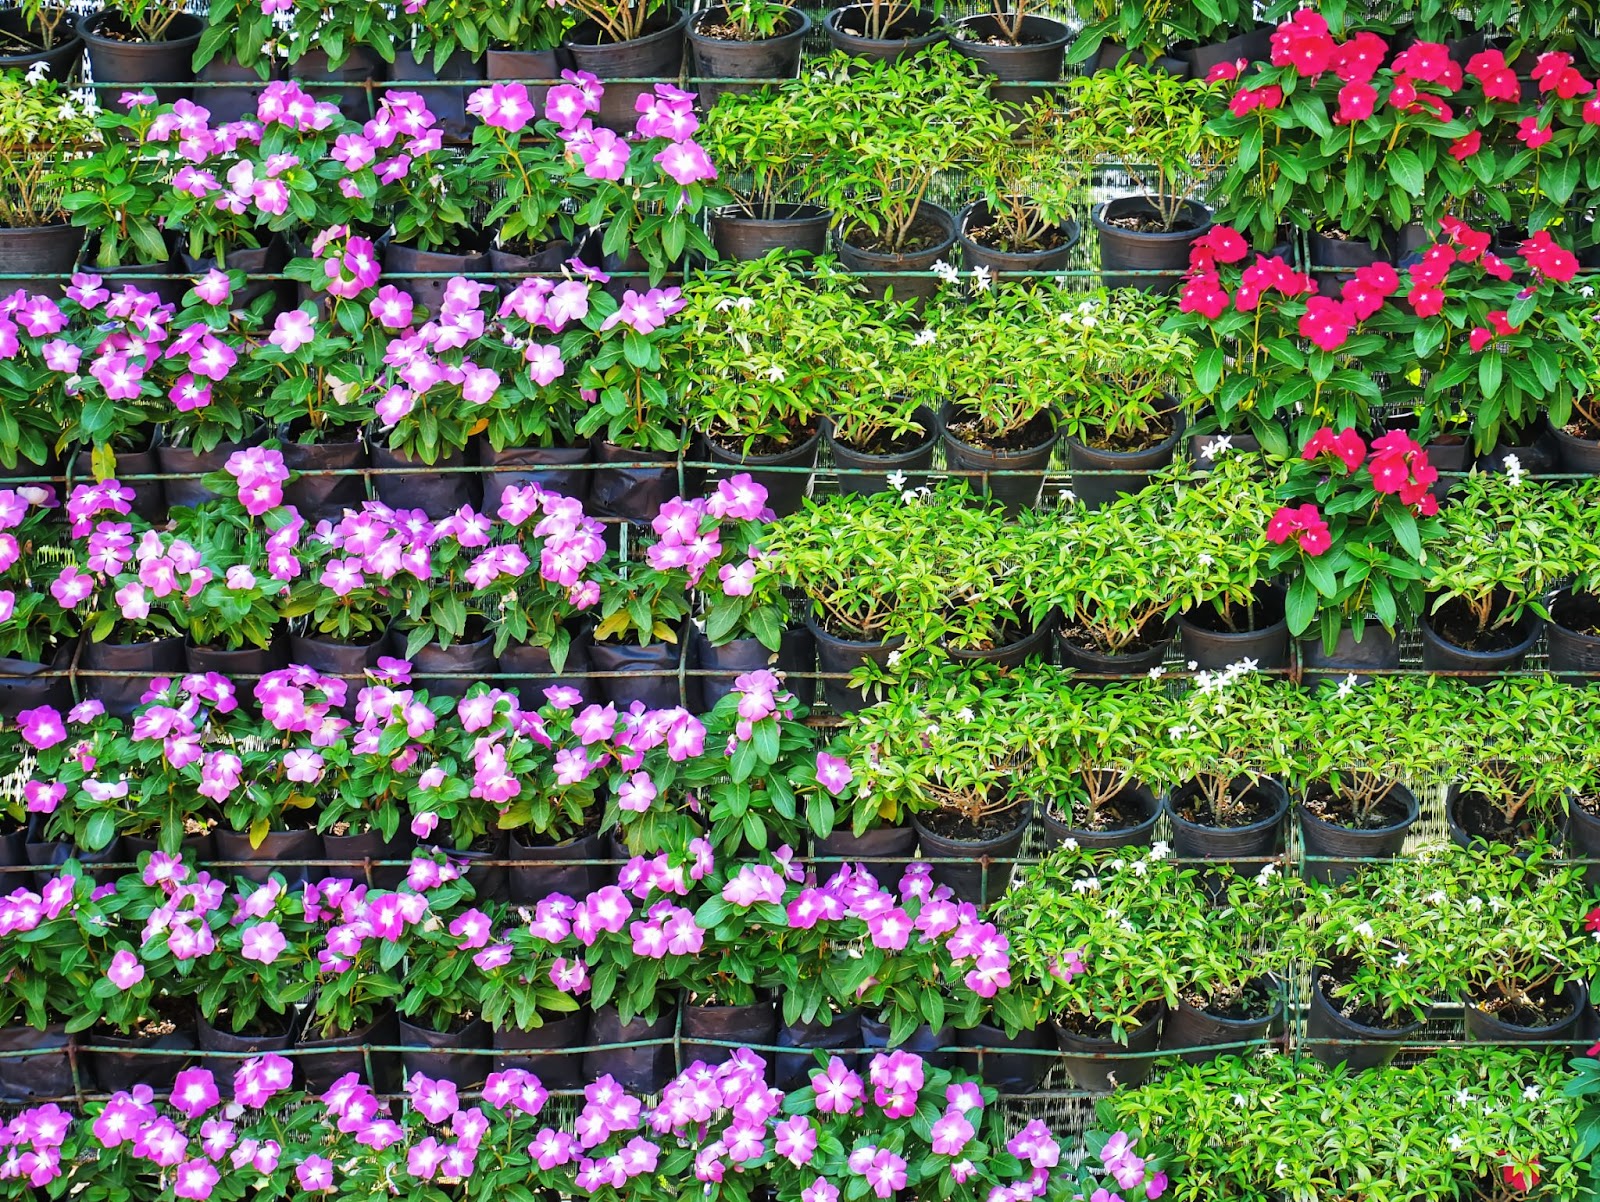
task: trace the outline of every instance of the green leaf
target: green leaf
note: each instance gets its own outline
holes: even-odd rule
[[[1318,593],[1307,576],[1299,575],[1294,578],[1289,590],[1286,607],[1287,622],[1291,634],[1298,636],[1309,627],[1316,613],[1318,605]]]
[[[1406,147],[1399,147],[1390,152],[1385,161],[1391,176],[1403,188],[1414,197],[1422,195],[1425,185],[1425,172],[1416,152]]]

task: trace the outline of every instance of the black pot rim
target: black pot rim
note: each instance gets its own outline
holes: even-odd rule
[[[775,206],[779,209],[797,210],[789,216],[770,218],[753,217],[735,205],[722,206],[712,212],[712,221],[769,227],[831,225],[832,214],[823,206],[809,202],[785,202]]]
[[[916,212],[918,216],[928,213],[947,231],[945,238],[937,246],[910,252],[889,252],[865,248],[851,242],[843,227],[836,229],[835,235],[841,247],[848,249],[850,253],[863,261],[878,261],[892,266],[910,257],[940,256],[956,244],[959,231],[955,215],[943,206],[930,200],[923,200],[918,203]],[[830,22],[835,14],[845,10],[836,8],[830,15]]]
[[[1600,636],[1578,631],[1561,623],[1552,616],[1548,624],[1553,628],[1559,630],[1567,637],[1576,641],[1592,643],[1600,646]],[[1550,608],[1553,615],[1554,603],[1564,597],[1573,597],[1578,595],[1576,590],[1569,586],[1556,591],[1552,599]],[[1592,594],[1586,593],[1583,595],[1593,595],[1600,599],[1600,594]]]
[[[1287,627],[1287,615],[1268,626],[1246,631],[1217,631],[1190,623],[1187,610],[1176,615],[1174,621],[1185,631],[1193,629],[1203,636],[1219,639],[1257,639]],[[1278,585],[1267,582],[1260,582],[1256,591],[1266,591],[1286,598],[1285,591]]]
[[[1163,798],[1163,805],[1173,825],[1195,831],[1212,832],[1222,832],[1230,835],[1261,832],[1270,829],[1283,821],[1289,810],[1289,798],[1287,789],[1281,782],[1269,777],[1262,777],[1253,782],[1251,788],[1269,787],[1278,797],[1278,804],[1273,814],[1246,825],[1225,827],[1193,822],[1182,817],[1173,802],[1171,794]],[[1185,788],[1189,781],[1177,788]]]
[[[967,443],[950,431],[950,418],[958,412],[954,402],[946,402],[939,412],[940,436],[959,447],[967,448],[996,459],[1019,458],[1038,454],[1054,447],[1061,437],[1061,428],[1053,410],[1049,412],[1054,430],[1047,440],[1031,447],[1018,450],[993,450]]]
[[[783,451],[767,455],[741,455],[730,451],[710,433],[702,432],[706,446],[712,457],[730,465],[748,465],[758,467],[788,465],[802,461],[809,455],[814,457],[823,437],[823,423],[819,419],[816,429],[802,442]]]
[[[833,635],[824,629],[811,615],[807,614],[804,620],[806,626],[817,640],[842,648],[897,648],[904,643],[906,637],[902,635],[886,640],[856,640],[843,638]]]
[[[1587,451],[1600,451],[1600,439],[1584,439],[1567,433],[1564,427],[1557,427],[1552,424],[1548,427],[1557,442]]]
[[[1026,14],[1023,18],[1023,23],[1036,22],[1054,26],[1058,32],[1048,41],[1041,43],[1031,43],[1020,45],[982,45],[985,55],[1004,55],[1022,52],[1038,52],[1066,46],[1072,39],[1072,33],[1065,23],[1041,14]],[[951,26],[952,40],[972,44],[974,40],[962,38],[960,34],[969,27],[983,21],[995,21],[993,13],[978,13],[959,18]]]
[[[1154,1006],[1154,1015],[1138,1027],[1130,1030],[1126,1045],[1110,1037],[1083,1036],[1063,1026],[1058,1016],[1053,1016],[1048,1020],[1055,1033],[1058,1045],[1069,1055],[1083,1055],[1090,1048],[1103,1047],[1109,1049],[1120,1049],[1131,1047],[1135,1040],[1149,1032],[1163,1020],[1168,1009],[1164,1001],[1157,999],[1147,1004]],[[1068,1039],[1079,1046],[1067,1047]]]
[[[967,233],[967,227],[973,214],[980,209],[987,211],[987,201],[980,199],[965,204],[956,214],[957,240],[964,248],[971,247],[993,254],[1000,254],[1020,259],[1038,260],[1058,255],[1076,245],[1081,238],[1081,227],[1077,220],[1070,216],[1058,223],[1055,228],[1067,234],[1067,246],[1048,249],[1017,251],[1004,251],[999,248],[979,243]]]
[[[1504,1028],[1537,1037],[1560,1031],[1563,1027],[1571,1025],[1581,1017],[1584,1003],[1588,997],[1588,991],[1581,980],[1574,979],[1567,982],[1562,995],[1573,1002],[1573,1008],[1569,1013],[1557,1021],[1536,1027],[1507,1022],[1490,1013],[1483,1010],[1469,998],[1464,999],[1464,1006],[1478,1015],[1480,1019]]]
[[[977,840],[955,839],[940,835],[925,826],[918,813],[911,813],[912,826],[921,838],[926,837],[948,845],[970,848],[976,852],[1008,841],[1027,829],[1032,819],[1034,804],[1032,799],[1024,799],[1011,806],[1012,810],[1020,811],[1020,820],[1004,834],[987,839]]]
[[[1441,636],[1432,626],[1429,614],[1424,614],[1419,624],[1423,638],[1447,652],[1470,662],[1494,663],[1526,654],[1533,646],[1541,631],[1541,620],[1531,610],[1520,619],[1518,625],[1526,625],[1529,631],[1519,642],[1511,647],[1492,651],[1476,651],[1460,647]]]
[[[205,22],[203,18],[193,13],[184,12],[177,15],[174,25],[198,26],[194,32],[156,42],[129,42],[106,37],[96,32],[97,26],[103,23],[105,19],[119,17],[119,13],[110,8],[102,8],[80,20],[77,27],[79,36],[91,46],[113,48],[126,51],[182,49],[196,45],[205,32]]]
[[[1071,435],[1062,435],[1064,441],[1094,457],[1107,461],[1114,465],[1125,464],[1131,467],[1145,465],[1136,462],[1173,451],[1187,428],[1180,412],[1174,410],[1173,429],[1171,433],[1156,444],[1129,451],[1109,451],[1089,446]]]
[[[1180,995],[1178,1006],[1170,1012],[1188,1011],[1204,1017],[1207,1021],[1226,1028],[1242,1030],[1265,1023],[1270,1025],[1285,1014],[1285,1002],[1283,989],[1275,989],[1273,993],[1275,1004],[1272,1010],[1265,1014],[1243,1019],[1224,1016],[1190,1004]]]
[[[841,29],[839,23],[844,14],[871,8],[870,4],[856,3],[841,6],[830,11],[824,21],[824,28],[834,36],[880,46],[902,45],[907,47],[922,48],[946,36],[947,31],[935,12],[918,6],[900,20],[928,20],[929,28],[924,32],[906,37],[888,38],[873,38]]]
[[[1165,799],[1150,786],[1138,781],[1131,781],[1118,793],[1143,790],[1150,796],[1152,804],[1150,815],[1142,821],[1129,826],[1100,831],[1089,831],[1067,825],[1065,821],[1052,815],[1047,805],[1040,807],[1042,821],[1057,828],[1068,837],[1075,838],[1080,835],[1095,838],[1102,838],[1153,829],[1163,811]]]
[[[1407,816],[1397,822],[1383,828],[1363,828],[1351,827],[1329,821],[1310,812],[1302,802],[1296,803],[1296,812],[1303,826],[1311,826],[1318,829],[1363,837],[1377,837],[1395,834],[1407,829],[1417,821],[1420,815],[1420,804],[1413,791],[1399,781],[1391,782],[1390,792],[1400,790],[1407,802]]]
[[[701,22],[716,13],[726,13],[724,5],[714,5],[694,13],[689,21],[686,32],[689,40],[728,45],[744,45],[765,47],[803,39],[812,27],[810,15],[799,8],[790,7],[784,15],[785,20],[791,22],[798,20],[796,27],[780,33],[776,32],[769,37],[752,41],[719,38],[700,32]]]
[[[890,468],[902,463],[909,463],[932,448],[938,441],[943,426],[938,413],[926,404],[919,406],[914,415],[926,413],[929,420],[924,423],[923,438],[910,450],[885,454],[878,454],[861,451],[837,438],[832,417],[823,416],[822,423],[824,436],[831,450],[842,449],[849,455],[865,461],[880,462]]]
[[[582,50],[606,49],[624,46],[634,47],[647,45],[666,40],[674,36],[682,37],[688,25],[690,14],[688,8],[677,8],[675,17],[665,27],[637,38],[620,41],[599,41],[601,35],[600,25],[589,19],[576,24],[562,39],[562,46]],[[576,36],[582,30],[586,36],[591,29],[597,37],[595,41],[579,41]],[[669,7],[668,12],[674,11]]]
[[[1148,196],[1141,195],[1113,199],[1095,206],[1091,213],[1091,221],[1097,231],[1103,234],[1109,231],[1114,235],[1139,240],[1177,243],[1191,240],[1204,233],[1213,223],[1213,212],[1202,203],[1192,198],[1184,198],[1181,205],[1186,209],[1203,215],[1205,223],[1193,229],[1156,232],[1136,232],[1109,225],[1106,215],[1111,206],[1124,203],[1138,202],[1152,209],[1158,207]]]
[[[1361,1023],[1346,1016],[1333,999],[1327,996],[1321,981],[1321,972],[1314,963],[1311,968],[1312,1004],[1321,1003],[1336,1021],[1345,1025],[1353,1031],[1372,1034],[1368,1037],[1389,1041],[1402,1040],[1425,1027],[1426,1019],[1411,1022],[1399,1027],[1376,1027]]]

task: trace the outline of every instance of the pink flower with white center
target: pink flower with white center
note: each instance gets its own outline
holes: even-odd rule
[[[552,964],[549,974],[551,981],[558,990],[576,996],[587,992],[591,986],[586,963],[580,959],[568,960],[564,957],[558,957]]]
[[[802,1190],[801,1196],[802,1202],[838,1202],[840,1195],[839,1189],[819,1175],[811,1185]]]
[[[530,344],[523,352],[524,361],[528,364],[529,376],[539,387],[547,387],[562,376],[565,370],[565,364],[558,346],[547,344]]]
[[[296,309],[279,315],[274,322],[273,333],[269,335],[267,341],[287,354],[291,354],[314,340],[315,333],[311,314],[302,309]]]
[[[543,1170],[547,1171],[569,1163],[575,1158],[576,1142],[570,1134],[546,1127],[541,1129],[527,1147],[528,1156]]]
[[[757,564],[748,560],[737,565],[725,564],[719,569],[718,577],[725,595],[732,597],[746,597],[752,594]]]
[[[706,180],[714,180],[718,175],[705,150],[698,144],[692,141],[673,143],[653,157],[654,161],[677,183],[683,186]]]
[[[575,280],[568,280],[556,285],[547,299],[543,316],[540,323],[557,334],[570,324],[581,321],[587,316],[590,305],[590,284]]]
[[[334,1190],[334,1167],[332,1161],[318,1155],[310,1155],[296,1167],[295,1176],[302,1190],[309,1192],[325,1192]]]
[[[626,812],[645,813],[659,794],[654,782],[647,772],[640,771],[633,774],[618,791],[618,807]]]
[[[443,1079],[431,1079],[418,1072],[408,1080],[405,1087],[413,1105],[429,1123],[444,1124],[460,1109],[457,1089],[453,1082]]]
[[[116,952],[104,976],[119,990],[124,991],[130,989],[144,978],[146,972],[134,952],[123,949]]]
[[[182,1163],[177,1167],[173,1177],[173,1193],[176,1198],[195,1200],[199,1202],[209,1199],[220,1178],[219,1172],[209,1160],[197,1159]]]
[[[369,310],[373,318],[386,328],[400,331],[411,325],[415,303],[411,296],[392,285],[384,285],[370,304]]]
[[[41,348],[46,367],[54,371],[70,375],[77,373],[81,357],[81,349],[73,344],[57,339],[47,343]]]
[[[946,1102],[948,1111],[965,1114],[973,1110],[981,1110],[984,1106],[981,1089],[977,1083],[971,1082],[952,1083],[946,1087]]]
[[[584,710],[574,718],[572,725],[573,732],[584,746],[588,746],[611,739],[615,732],[617,716],[615,705],[609,703],[603,707],[593,704],[586,706]]]
[[[448,927],[450,934],[460,940],[458,947],[463,950],[480,948],[487,944],[492,927],[490,917],[473,907],[453,920]]]
[[[594,181],[617,181],[622,179],[626,171],[630,152],[627,143],[612,130],[600,126],[573,137],[568,144],[575,148],[585,173]]]
[[[526,87],[519,83],[491,85],[473,92],[467,103],[468,111],[479,116],[485,125],[515,133],[519,132],[535,119],[537,112],[529,97]]]
[[[94,590],[94,578],[80,572],[73,565],[67,565],[49,585],[50,592],[62,609],[73,609],[90,597]]]
[[[1059,1162],[1059,1146],[1041,1120],[1033,1119],[1019,1133],[1007,1141],[1006,1148],[1016,1157],[1029,1163],[1033,1168],[1055,1168]]]
[[[724,900],[742,908],[747,908],[759,902],[778,903],[782,901],[785,886],[782,878],[772,869],[764,865],[745,865],[724,886],[721,895]]]
[[[193,290],[198,300],[205,304],[216,306],[225,304],[231,297],[232,286],[228,274],[213,267],[207,274],[194,282]]]
[[[810,1081],[816,1096],[816,1107],[819,1112],[846,1115],[852,1113],[856,1105],[864,1096],[864,1086],[860,1077],[848,1067],[841,1058],[833,1055],[825,1069],[817,1070],[811,1074]]]
[[[912,929],[912,920],[904,909],[895,907],[872,915],[867,919],[870,937],[874,946],[883,950],[902,951],[906,946]]]
[[[950,1110],[931,1126],[931,1149],[934,1154],[953,1157],[958,1156],[976,1134],[974,1128],[961,1111]]]
[[[309,749],[297,748],[286,752],[283,758],[283,762],[286,778],[297,783],[314,784],[322,778],[324,767],[323,757],[318,753]]]
[[[847,762],[826,752],[819,752],[816,761],[816,775],[818,783],[834,796],[840,796],[853,780],[853,771]]]
[[[67,739],[66,725],[60,713],[54,707],[45,705],[17,713],[17,724],[23,739],[36,750],[44,751]]]
[[[500,379],[497,373],[488,368],[474,368],[467,371],[462,386],[463,399],[474,404],[485,404],[492,400],[500,385]]]
[[[264,921],[244,932],[241,941],[241,956],[245,959],[267,964],[273,963],[287,946],[287,942],[276,922]]]
[[[220,1103],[220,1095],[214,1076],[208,1069],[196,1067],[184,1070],[175,1077],[170,1099],[172,1106],[192,1120]]]
[[[329,561],[319,578],[321,584],[339,597],[348,596],[352,591],[365,585],[366,580],[362,571],[363,561],[355,557]]]
[[[54,813],[66,795],[67,785],[61,782],[47,783],[30,780],[24,784],[23,790],[26,812],[48,814]]]
[[[889,1199],[906,1186],[907,1179],[906,1175],[907,1161],[886,1149],[872,1149],[871,1161],[859,1167],[856,1153],[852,1155],[849,1162],[851,1170],[866,1178],[876,1196],[880,1199]]]
[[[774,1132],[774,1152],[786,1158],[796,1167],[802,1167],[811,1161],[819,1142],[819,1134],[808,1117],[796,1116],[776,1125]]]

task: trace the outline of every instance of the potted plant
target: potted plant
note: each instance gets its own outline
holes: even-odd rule
[[[307,537],[292,524],[279,531],[270,555],[281,575],[289,579],[292,591],[280,610],[291,625],[290,660],[319,672],[342,676],[348,688],[357,688],[385,650],[387,630],[404,597],[386,573],[388,550],[378,550],[396,532],[393,512],[376,502],[365,502],[359,511],[348,512],[325,531]]]
[[[956,217],[963,264],[973,271],[982,268],[1000,278],[1008,273],[1045,272],[1066,269],[1081,233],[1073,212],[1082,203],[1086,182],[1068,152],[1065,121],[1050,103],[1040,100],[1021,110],[1022,146],[1003,136],[990,138],[972,179],[978,198],[963,207]],[[1033,44],[1032,22],[1055,24],[1047,19],[1015,12],[966,19],[957,29],[971,28],[999,44],[980,47],[994,53],[1040,54],[1040,48]],[[982,45],[957,39],[954,45],[965,53],[980,53],[963,47]],[[1016,78],[1041,79],[1049,76],[1034,74]],[[1029,28],[1028,35],[1016,31]]]
[[[1559,535],[1571,514],[1564,499],[1522,484],[1517,476],[1474,472],[1466,478],[1455,501],[1439,518],[1441,542],[1428,547],[1431,570],[1427,611],[1422,618],[1424,667],[1437,672],[1497,672],[1520,668],[1549,614],[1544,600],[1557,585],[1583,572],[1591,560]]]
[[[490,1028],[482,1016],[480,998],[484,983],[476,962],[499,929],[498,913],[487,913],[473,905],[472,889],[447,886],[429,909],[433,920],[406,924],[405,957],[409,970],[397,1004],[404,1071],[407,1080],[419,1073],[453,1081],[464,1088],[481,1083],[493,1066],[489,1056],[478,1052],[490,1046]]]
[[[79,31],[87,46],[90,67],[96,84],[118,85],[154,83],[179,83],[194,78],[192,59],[207,23],[180,4],[125,0],[100,9],[82,20]]]
[[[376,938],[353,939],[344,918],[362,904],[382,908],[386,915],[399,898],[374,891],[360,895],[350,880],[332,878],[310,887],[317,919],[312,922],[312,941],[322,945],[315,958],[307,961],[306,970],[315,977],[315,990],[295,1042],[297,1068],[309,1092],[325,1092],[349,1072],[364,1084],[387,1093],[399,1087],[399,1057],[392,1052],[369,1050],[363,1045],[399,1043],[394,1003],[404,987],[399,973],[405,941]],[[430,891],[429,903],[445,891]]]
[[[431,0],[413,7],[408,38],[401,37],[389,74],[393,80],[436,84],[445,81],[477,81],[486,77],[486,53],[492,34],[487,16],[458,0]],[[479,121],[470,108],[468,87],[426,87],[425,95],[446,136],[455,139],[470,139]]]
[[[949,51],[934,51],[923,59],[898,63],[885,61],[848,66],[824,83],[808,83],[810,102],[829,114],[832,130],[819,172],[824,182],[818,201],[835,215],[837,247],[841,264],[852,271],[874,273],[864,281],[866,295],[880,300],[891,292],[898,299],[930,299],[938,289],[938,278],[922,274],[948,257],[957,234],[955,217],[927,197],[938,175],[984,153],[995,136],[1009,137],[1010,126],[987,83],[967,61]],[[914,113],[893,97],[914,94],[924,98]],[[853,10],[846,8],[830,14],[830,22]]]
[[[400,13],[373,14],[357,8],[320,7],[313,3],[289,3],[268,14],[249,1],[220,0],[217,10],[208,13],[207,28],[195,53],[195,64],[204,79],[214,60],[220,65],[238,65],[267,81],[278,55],[290,68],[291,78],[314,84],[362,84],[384,80],[396,48],[407,44],[408,23]],[[365,88],[353,86],[336,90],[317,88],[318,97],[338,104],[352,120],[363,120],[372,112]],[[269,44],[277,51],[276,57],[261,53]]]
[[[533,921],[507,926],[499,941],[511,948],[511,957],[502,964],[497,956],[483,969],[482,1010],[484,1019],[493,1029],[493,1046],[500,1051],[522,1055],[499,1055],[495,1060],[496,1073],[522,1067],[548,1088],[579,1088],[588,1083],[582,1072],[582,1054],[566,1050],[588,1043],[589,1016],[580,999],[556,986],[552,971],[555,961],[577,952],[580,946],[570,935],[570,916],[578,905],[571,898],[548,898],[537,907]]]
[[[791,79],[797,74],[802,46],[811,27],[810,16],[783,0],[736,0],[725,5],[695,14],[687,29],[688,44],[692,52],[695,76],[713,79]],[[709,110],[724,93],[754,90],[755,84],[712,84],[702,88],[702,101]]]
[[[68,164],[93,145],[98,135],[92,116],[80,111],[61,87],[48,79],[34,83],[10,72],[0,79],[0,148],[3,152],[4,174],[0,176],[0,267],[7,273],[45,277],[70,273],[85,239],[82,229],[70,224],[64,201],[71,187],[65,173]],[[47,295],[60,296],[61,286],[46,278],[17,280],[17,286]],[[26,24],[24,29],[53,28],[48,15],[65,10],[39,9],[36,17],[41,24]]]
[[[689,11],[658,0],[584,0],[571,6],[579,21],[566,32],[562,45],[578,70],[604,81],[623,79],[644,81],[607,87],[598,113],[601,124],[614,129],[627,128],[634,118],[636,99],[652,91],[651,79],[676,80],[681,72]]]
[[[76,76],[84,48],[78,29],[78,16],[68,8],[39,5],[13,7],[0,18],[0,35],[5,39],[0,48],[0,70],[27,72],[30,79],[67,82]]]
[[[567,262],[582,245],[570,200],[583,198],[584,186],[557,137],[547,136],[561,127],[551,122],[538,124],[543,89],[531,90],[520,82],[479,88],[467,99],[466,110],[478,117],[468,155],[474,176],[486,172],[490,179],[505,180],[482,225],[496,232],[489,248],[490,265],[497,272],[550,270]],[[586,89],[564,84],[561,96],[575,96],[578,111],[591,111],[599,101]],[[502,283],[501,291],[511,291],[512,283]],[[548,135],[529,138],[530,131]],[[556,77],[553,66],[546,74]]]
[[[1217,65],[1266,58],[1269,49],[1267,29],[1256,30],[1256,15],[1250,7],[1233,2],[1210,6],[1157,2],[1117,5],[1103,2],[1093,5],[1085,27],[1074,41],[1068,61],[1075,63],[1094,62],[1096,70],[1106,70],[1131,52],[1135,61],[1153,65],[1182,64],[1181,74],[1204,80]]]
[[[957,19],[952,28],[951,45],[959,53],[978,62],[985,71],[998,79],[1038,83],[1059,79],[1067,46],[1073,39],[1066,24],[1031,9],[1026,0],[1011,5],[993,4],[988,11]],[[1044,89],[1021,87],[1000,87],[996,93],[1000,98],[1019,104],[1037,99]]]
[[[1165,688],[1149,680],[1078,686],[1045,676],[1037,681],[1038,694],[1017,699],[1022,705],[1037,706],[1048,699],[1043,727],[1032,736],[1037,745],[1027,789],[1044,800],[1039,811],[1046,839],[1052,846],[1069,842],[1088,849],[1151,845],[1162,804],[1150,786],[1133,776],[1145,743],[1155,738],[1164,714]]]
[[[483,15],[489,38],[489,45],[485,57],[486,78],[493,80],[541,80],[552,86],[557,85],[566,64],[562,47],[564,35],[573,22],[574,14],[565,8],[553,8],[536,0],[519,1]],[[542,110],[549,86],[528,89],[530,97]]]
[[[307,731],[280,731],[264,718],[253,718],[240,709],[220,728],[208,754],[189,770],[222,815],[214,834],[219,858],[240,864],[229,872],[235,879],[265,884],[275,871],[294,885],[321,879],[322,842],[316,828],[317,785],[324,761]],[[275,862],[286,866],[274,870]]]
[[[1108,160],[1120,163],[1132,179],[1136,194],[1098,205],[1090,217],[1100,240],[1105,285],[1170,293],[1189,257],[1189,249],[1211,226],[1211,213],[1193,192],[1228,160],[1233,148],[1208,130],[1206,104],[1211,85],[1183,80],[1160,71],[1127,63],[1114,70],[1073,78],[1064,98],[1071,152],[1082,161]]]
[[[0,715],[13,718],[20,711],[46,705],[64,709],[71,702],[71,683],[66,673],[71,664],[80,627],[71,609],[64,608],[38,583],[54,573],[48,548],[64,533],[56,523],[54,511],[59,507],[53,487],[24,485],[0,490],[0,586],[0,609],[5,615],[0,642]]]
[[[747,93],[724,92],[706,114],[701,140],[731,194],[732,202],[710,213],[711,236],[719,257],[740,262],[761,259],[776,248],[817,256],[825,252],[832,214],[819,202],[824,183],[822,157],[828,138],[827,111],[815,105],[810,81],[788,83]]]
[[[689,585],[697,582],[720,548],[715,539],[700,532],[707,510],[704,500],[675,498],[663,506],[653,526],[658,536],[648,547],[645,559],[626,564],[604,563],[597,568],[599,602],[591,656],[602,695],[612,703],[624,707],[638,700],[650,709],[669,709],[682,703],[678,668],[683,649],[684,620],[689,612]]]
[[[33,1055],[8,1056],[0,1064],[0,1084],[10,1096],[64,1097],[78,1088],[66,1020],[83,1009],[83,993],[92,988],[92,972],[85,963],[76,970],[63,971],[62,961],[75,947],[83,955],[86,940],[85,921],[91,927],[99,907],[80,914],[78,902],[88,907],[94,884],[87,876],[66,872],[47,880],[39,897],[50,896],[53,906],[40,908],[29,930],[0,939],[0,965],[8,985],[0,995],[0,1047],[9,1052],[37,1052]]]
[[[901,322],[868,320],[854,325],[850,337],[841,348],[841,366],[848,383],[830,402],[825,423],[825,438],[837,473],[840,492],[865,495],[889,489],[903,493],[926,487],[940,433],[939,416],[924,396],[916,377],[917,358],[909,351],[916,337],[937,339],[937,331],[924,331],[914,336]]]

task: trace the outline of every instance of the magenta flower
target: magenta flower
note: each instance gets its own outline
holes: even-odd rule
[[[811,1185],[802,1190],[802,1202],[838,1202],[840,1195],[839,1189],[819,1175]]]
[[[598,181],[616,181],[622,179],[627,167],[629,152],[628,144],[613,131],[602,127],[590,130],[581,136],[575,136],[572,141],[585,172],[591,179]]]
[[[50,585],[50,592],[62,609],[73,609],[91,596],[94,590],[94,581],[92,577],[81,573],[73,566],[69,565],[61,570],[57,577]]]
[[[519,83],[508,84],[494,84],[473,92],[467,103],[468,111],[478,116],[486,125],[516,133],[525,128],[537,115],[525,86]]]
[[[816,762],[816,775],[818,783],[836,797],[853,781],[853,772],[847,762],[826,752],[818,752]]]
[[[860,1175],[865,1177],[878,1199],[889,1199],[906,1186],[907,1181],[906,1170],[908,1162],[886,1149],[880,1149],[875,1152],[870,1163]],[[851,1157],[851,1168],[855,1169],[855,1158]]]
[[[309,1156],[296,1167],[295,1176],[301,1188],[309,1192],[322,1192],[334,1190],[334,1167],[332,1161],[314,1154]]]
[[[654,161],[677,183],[684,186],[706,180],[714,180],[717,176],[716,169],[703,148],[693,141],[674,143],[654,156]]]
[[[130,989],[144,978],[146,972],[134,952],[123,949],[116,952],[104,976],[119,990],[124,991]]]
[[[219,1171],[207,1160],[197,1159],[184,1162],[177,1167],[173,1179],[173,1192],[175,1197],[203,1202],[208,1199],[220,1179]]]
[[[220,1094],[211,1070],[199,1067],[182,1070],[175,1078],[170,1100],[173,1107],[190,1119],[196,1118],[218,1104]]]
[[[315,339],[315,333],[311,315],[302,309],[296,309],[279,315],[274,322],[273,333],[268,336],[268,342],[278,347],[286,354],[291,354]]]
[[[806,1116],[795,1116],[790,1119],[780,1123],[774,1129],[774,1149],[777,1154],[786,1157],[795,1167],[801,1167],[810,1162],[818,1146],[819,1134]]]
[[[833,1055],[825,1069],[811,1073],[811,1084],[816,1096],[817,1110],[821,1113],[850,1114],[864,1095],[864,1086],[860,1077],[848,1067],[841,1058]]]
[[[639,813],[646,812],[659,793],[650,775],[646,772],[641,771],[635,773],[622,785],[617,794],[618,805],[621,810]]]
[[[273,963],[287,946],[287,942],[276,922],[264,921],[246,931],[241,938],[241,954],[243,958],[265,964]]]
[[[1059,1162],[1059,1146],[1041,1120],[1033,1119],[1019,1133],[1007,1141],[1006,1149],[1019,1159],[1027,1162],[1034,1168],[1055,1168]]]
[[[23,739],[36,750],[46,750],[65,740],[67,736],[66,726],[60,713],[54,707],[46,705],[17,713],[17,722]]]
[[[762,902],[777,903],[782,901],[784,890],[784,880],[772,869],[764,865],[747,865],[739,869],[738,873],[725,884],[721,894],[724,900],[743,908]]]
[[[973,1126],[960,1111],[950,1110],[933,1124],[931,1130],[931,1149],[935,1154],[953,1157],[958,1156],[975,1134]]]

